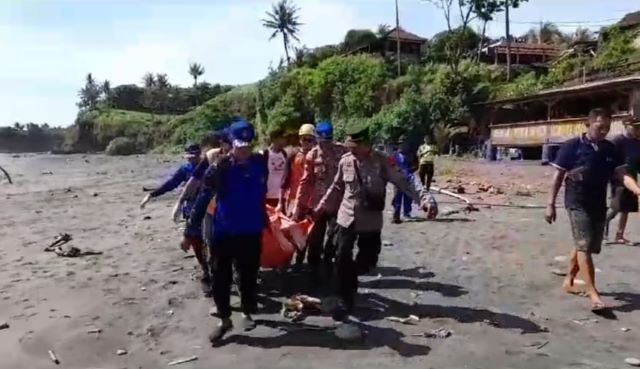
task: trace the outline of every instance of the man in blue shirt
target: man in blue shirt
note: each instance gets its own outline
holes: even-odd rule
[[[639,204],[638,197],[628,190],[624,186],[620,181],[616,180],[611,182],[612,196],[610,207],[610,211],[607,216],[606,234],[608,239],[609,223],[620,213],[620,218],[614,242],[621,244],[632,244],[624,236],[629,213],[637,213],[639,209]],[[627,172],[637,180],[638,171],[640,170],[640,118],[633,116],[624,118],[623,123],[625,130],[624,134],[614,137],[612,141],[616,147],[623,155],[627,166]]]
[[[211,259],[213,283],[213,295],[221,321],[208,338],[214,344],[220,341],[232,328],[230,300],[233,264],[237,267],[243,317],[242,321],[245,331],[255,329],[255,323],[251,317],[257,306],[257,278],[260,262],[262,233],[267,223],[267,217],[265,209],[267,171],[266,162],[261,154],[253,154],[250,145],[255,137],[254,127],[243,120],[237,120],[229,127],[229,133],[232,143],[232,151],[216,165],[208,167],[203,179],[203,186],[197,198],[185,230],[185,238],[198,233],[209,202],[215,196],[216,206],[212,223]]]
[[[143,200],[140,205],[142,209],[153,198],[159,197],[168,192],[172,191],[190,179],[195,169],[201,161],[201,149],[199,145],[194,143],[190,143],[185,146],[185,151],[184,156],[187,161],[178,168],[171,178],[170,178],[159,187],[148,194]],[[202,236],[194,236],[184,239],[180,246],[186,252],[192,248],[203,273],[201,279],[204,291],[208,290],[208,286],[210,282],[209,273],[209,268],[206,256],[204,252]],[[195,200],[195,196],[190,196],[181,201],[178,210],[184,220],[188,217]]]
[[[586,292],[591,299],[591,311],[600,311],[607,308],[595,286],[595,269],[591,255],[600,253],[603,239],[607,209],[606,198],[608,182],[613,178],[617,178],[636,196],[640,196],[640,188],[634,179],[626,173],[626,164],[623,157],[611,142],[605,139],[610,130],[611,116],[607,110],[598,108],[592,110],[589,114],[587,125],[587,132],[580,136],[566,141],[562,146],[553,165],[557,169],[553,181],[545,217],[546,221],[550,224],[556,220],[556,199],[563,182],[565,183],[565,204],[571,225],[575,246],[570,255],[568,273],[563,283],[563,289],[569,293],[581,293],[574,288],[574,280],[580,270],[585,283]]]
[[[391,158],[392,163],[405,177],[409,183],[413,183],[415,180],[413,173],[415,169],[405,148],[402,138],[394,147],[394,152]],[[411,218],[411,207],[412,201],[411,197],[403,192],[396,186],[394,190],[394,196],[392,200],[392,203],[394,210],[392,223],[397,224],[403,223],[400,217],[402,208],[404,207],[404,212],[403,214],[405,218]]]
[[[176,170],[172,176],[159,187],[150,192],[143,200],[139,206],[143,209],[151,199],[161,196],[166,193],[172,191],[182,184],[188,181],[201,159],[201,149],[199,145],[194,143],[190,143],[185,146],[184,153],[185,162]],[[187,215],[190,209],[189,204],[183,207],[183,216]]]

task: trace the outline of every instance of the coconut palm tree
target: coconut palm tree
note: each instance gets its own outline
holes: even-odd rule
[[[197,87],[198,78],[204,74],[205,73],[205,69],[204,68],[201,64],[197,63],[191,63],[189,66],[189,74],[193,77],[194,81],[194,88]]]
[[[592,41],[596,39],[592,31],[587,28],[579,27],[574,31],[570,41],[577,42]]]
[[[142,79],[143,84],[146,89],[150,89],[156,86],[156,81],[155,77],[151,72],[150,74],[149,72],[145,74]]]
[[[167,75],[163,73],[157,73],[155,79],[157,88],[163,90],[168,89],[170,86]]]
[[[280,35],[282,36],[287,63],[290,64],[290,58],[289,54],[291,39],[298,41],[299,27],[303,24],[299,22],[299,8],[294,4],[288,0],[281,0],[272,6],[272,10],[266,12],[267,18],[262,20],[264,27],[273,31],[269,39],[270,41]]]
[[[558,45],[563,44],[567,42],[567,36],[559,29],[557,25],[551,22],[543,22],[539,28],[531,28],[524,36],[528,42],[533,43],[554,44]]]
[[[391,29],[389,25],[385,24],[380,24],[377,28],[375,34],[376,32],[377,40],[377,45],[376,45],[379,50],[382,57],[386,59],[386,44],[388,39],[389,33]]]
[[[101,91],[102,92],[104,101],[108,108],[111,105],[112,91],[109,80],[105,80],[100,87]]]

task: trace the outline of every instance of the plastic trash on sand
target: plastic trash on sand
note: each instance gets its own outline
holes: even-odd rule
[[[275,211],[275,208],[268,206],[266,208],[269,221],[268,226],[263,233],[261,260],[261,267],[266,268],[281,268],[289,265],[296,250],[303,250],[306,244],[306,240],[313,224],[310,220],[306,220],[299,222],[295,222],[284,215]]]

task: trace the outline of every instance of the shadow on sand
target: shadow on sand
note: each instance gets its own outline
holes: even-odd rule
[[[292,323],[284,321],[266,320],[255,321],[260,325],[279,330],[282,334],[276,336],[258,337],[239,335],[231,336],[224,340],[222,344],[234,343],[244,345],[269,349],[285,347],[320,347],[341,350],[359,351],[368,350],[379,347],[388,347],[404,357],[422,356],[428,355],[431,350],[429,346],[418,344],[407,343],[403,339],[406,335],[391,328],[378,327],[364,323],[358,324],[365,333],[365,339],[353,342],[342,341],[335,336],[332,329],[327,327],[321,327],[304,323]]]
[[[390,316],[404,316],[415,315],[422,319],[446,318],[462,323],[486,323],[498,329],[509,329],[518,330],[523,334],[539,333],[547,331],[534,322],[519,316],[496,312],[486,309],[447,305],[417,304],[409,304],[372,292],[359,294],[353,316],[358,320],[357,324],[366,333],[365,340],[354,342],[344,342],[335,337],[332,327],[311,325],[306,323],[293,323],[277,318],[270,320],[260,320],[256,323],[278,331],[262,337],[242,335],[231,335],[220,344],[232,343],[269,349],[284,347],[321,347],[339,350],[367,350],[379,347],[388,347],[404,357],[421,356],[428,355],[431,349],[427,345],[405,342],[405,334],[391,327],[379,327],[371,323],[384,320]],[[401,278],[386,278],[361,282],[361,287],[371,289],[380,288],[418,290],[433,290],[450,297],[459,297],[468,292],[460,286]],[[292,295],[298,286],[305,286],[305,280],[296,275],[288,276],[289,280],[294,280],[285,291],[275,289],[281,276],[278,272],[262,274],[264,293],[261,297],[260,301],[264,308],[260,313],[276,315],[282,306],[278,298]],[[383,275],[421,279],[434,277],[433,273],[424,271],[423,268],[401,269],[393,267],[380,267],[376,271]]]
[[[613,306],[612,310],[620,312],[632,312],[640,310],[640,294],[635,293],[623,292],[615,292],[611,293],[604,293],[601,295],[613,298],[615,301],[622,302],[622,304],[614,307]]]

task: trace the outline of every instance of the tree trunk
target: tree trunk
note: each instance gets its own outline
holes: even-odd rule
[[[486,33],[486,26],[488,21],[487,20],[483,20],[483,25],[479,43],[478,45],[477,58],[477,62],[479,63],[480,61],[482,48],[484,40]]]
[[[511,47],[510,30],[509,7],[509,0],[505,0],[505,4],[506,34],[507,68],[507,82],[509,82],[511,77]]]
[[[199,95],[197,87],[198,86],[197,81],[197,76],[194,76],[194,89],[193,87],[194,93],[195,103],[196,107],[199,106]]]
[[[287,35],[283,33],[283,41],[285,52],[287,62],[287,66],[291,65],[290,64],[289,47],[288,43],[288,39]]]

